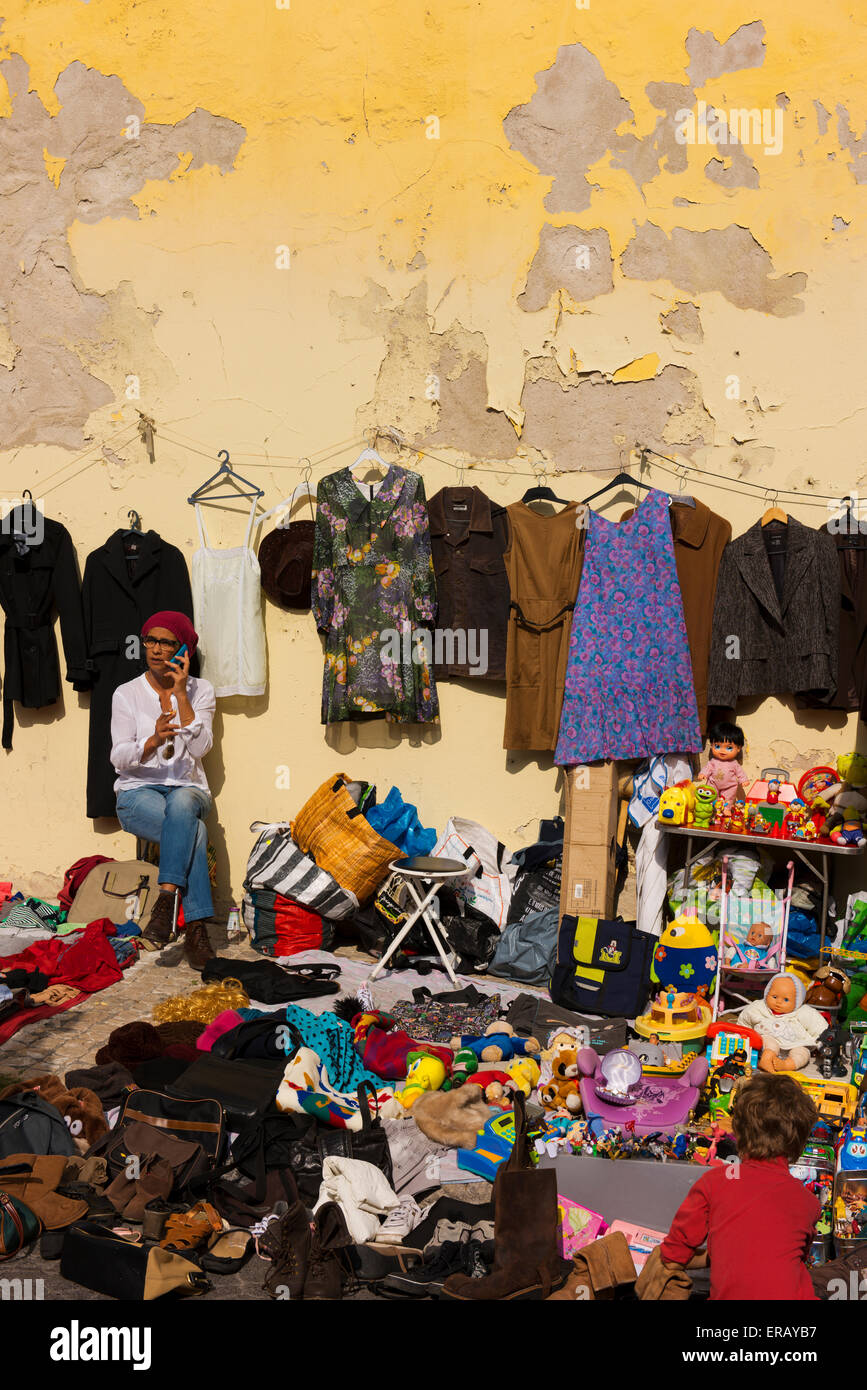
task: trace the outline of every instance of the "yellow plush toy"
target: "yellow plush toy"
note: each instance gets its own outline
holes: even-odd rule
[[[406,1084],[402,1091],[395,1091],[395,1099],[401,1103],[405,1109],[410,1109],[419,1096],[426,1092],[440,1089],[447,1076],[446,1066],[438,1057],[423,1052],[410,1052],[406,1058],[409,1065]]]
[[[533,1058],[525,1057],[515,1059],[509,1064],[505,1068],[518,1089],[528,1098],[539,1082],[541,1073],[538,1063]]]

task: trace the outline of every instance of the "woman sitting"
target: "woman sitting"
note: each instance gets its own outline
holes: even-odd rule
[[[143,938],[160,949],[170,941],[174,921],[176,892],[182,893],[185,919],[184,945],[186,960],[199,971],[214,954],[205,926],[213,911],[207,860],[207,836],[204,820],[213,806],[201,760],[211,748],[215,693],[209,681],[189,676],[190,660],[199,639],[189,619],[181,612],[161,611],[150,617],[141,629],[148,669],[144,673],[117,688],[113,696],[111,761],[118,774],[115,786],[118,819],[125,830],[159,844],[159,893]]]

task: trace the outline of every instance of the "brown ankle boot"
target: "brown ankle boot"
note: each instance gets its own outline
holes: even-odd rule
[[[167,890],[161,890],[152,909],[147,926],[141,934],[143,939],[160,950],[170,941],[175,913],[175,893]]]
[[[337,1203],[327,1202],[315,1213],[311,1253],[303,1294],[304,1301],[336,1301],[341,1299],[345,1277],[348,1271],[346,1249],[352,1242],[342,1210]]]
[[[269,1228],[267,1245],[272,1261],[272,1266],[262,1287],[274,1298],[302,1299],[309,1265],[312,1242],[311,1226],[306,1209],[294,1188],[294,1200],[290,1201],[288,1210]],[[286,1173],[287,1179],[294,1185],[294,1181]]]
[[[194,970],[202,971],[209,960],[214,957],[215,953],[208,937],[206,921],[202,918],[185,924],[184,933],[184,954],[186,960]]]

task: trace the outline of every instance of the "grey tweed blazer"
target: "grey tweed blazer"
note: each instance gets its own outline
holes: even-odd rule
[[[725,547],[718,572],[708,682],[708,704],[735,708],[738,699],[756,695],[811,694],[826,698],[836,689],[839,640],[840,581],[834,537],[808,528],[790,516],[782,598],[778,600],[760,521]]]

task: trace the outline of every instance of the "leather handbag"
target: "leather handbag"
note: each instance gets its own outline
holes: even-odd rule
[[[130,1301],[151,1301],[167,1294],[199,1294],[211,1289],[211,1283],[198,1266],[178,1253],[160,1247],[152,1242],[130,1241],[94,1222],[84,1221],[72,1226],[65,1235],[60,1265],[61,1276],[83,1287],[115,1299]]]
[[[193,1146],[197,1153],[190,1152],[190,1163],[186,1169],[178,1173],[176,1187],[183,1186],[213,1163],[222,1159],[225,1142],[225,1119],[221,1105],[214,1099],[184,1099],[145,1089],[127,1088],[114,1128],[88,1149],[87,1157],[100,1156],[106,1159],[110,1180],[125,1169],[129,1152],[135,1152],[125,1134],[130,1125],[138,1123]],[[156,1152],[153,1135],[134,1132],[133,1142],[140,1144],[142,1152]]]
[[[195,1059],[167,1090],[170,1095],[192,1100],[207,1099],[216,1100],[221,1105],[229,1128],[236,1131],[262,1113],[274,1099],[285,1069],[285,1055],[279,1058],[251,1058],[231,1059],[205,1052]]]
[[[42,1221],[32,1210],[21,1201],[7,1192],[0,1190],[0,1261],[9,1260],[36,1240],[42,1230]]]
[[[368,822],[350,790],[355,784],[343,774],[335,774],[320,786],[304,805],[290,826],[292,838],[303,852],[312,856],[318,867],[326,870],[344,890],[355,894],[361,905],[369,901],[387,876],[391,862],[404,858],[401,850],[378,834]]]
[[[553,1003],[570,1010],[617,1018],[633,1018],[642,1011],[650,990],[650,970],[653,952],[658,943],[656,937],[638,930],[635,923],[618,918],[611,920],[567,915],[561,919],[558,937],[556,961],[551,979],[550,992]]]
[[[157,898],[159,873],[157,866],[138,860],[101,862],[89,871],[76,892],[69,914],[70,921],[86,924],[105,918],[117,925],[134,921],[143,931],[150,919],[150,915]]]

